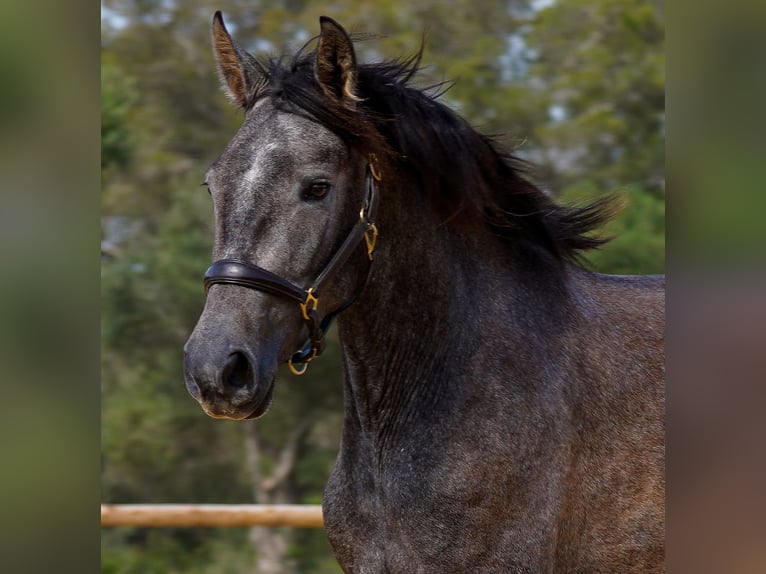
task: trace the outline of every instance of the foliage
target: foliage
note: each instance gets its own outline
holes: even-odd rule
[[[606,189],[631,184],[653,191],[664,189],[664,35],[662,6],[660,2],[640,0],[568,0],[558,2],[540,12],[532,25],[528,40],[530,49],[536,54],[531,71],[537,82],[536,100],[542,103],[552,116],[551,121],[539,124],[538,132],[539,142],[547,155],[556,154],[560,159],[556,166],[556,176],[551,178],[557,186],[571,184],[587,174],[588,178]]]
[[[131,80],[120,74],[119,69],[107,61],[102,61],[101,72],[101,164],[102,170],[113,167],[125,169],[132,154],[133,148],[132,136],[128,124],[128,112],[135,103],[136,96]]]
[[[542,167],[537,176],[565,200],[577,201],[622,188],[628,207],[605,231],[617,238],[589,260],[598,271],[626,273],[662,272],[664,240],[663,158],[664,132],[662,13],[656,2],[560,0],[539,11],[526,1],[450,2],[385,0],[374,4],[340,0],[329,7],[315,0],[202,0],[193,3],[153,0],[104,0],[102,63],[102,462],[103,502],[254,502],[254,476],[246,461],[246,429],[257,429],[260,474],[269,475],[293,430],[310,417],[314,422],[299,447],[297,461],[284,490],[291,502],[318,503],[339,444],[342,404],[337,338],[332,334],[329,351],[301,379],[279,374],[272,411],[262,420],[240,424],[206,418],[184,388],[181,349],[203,306],[200,276],[209,259],[212,236],[210,199],[200,185],[205,170],[236,130],[241,118],[220,93],[209,44],[209,25],[213,10],[222,9],[235,36],[253,52],[297,49],[316,33],[318,16],[326,12],[354,30],[391,34],[384,40],[365,40],[358,48],[363,61],[415,53],[425,38],[423,85],[454,79],[457,83],[441,97],[486,133],[507,133],[509,145]],[[250,570],[259,556],[242,529],[124,529],[103,530],[103,572],[126,574],[154,572],[226,573]],[[279,531],[288,541],[284,572],[338,572],[321,530]]]
[[[245,532],[238,529],[227,529],[223,532],[216,532],[212,529],[158,529],[114,528],[102,533],[102,574],[166,574],[176,572],[186,574],[238,574],[250,570],[253,560],[253,550],[247,543]],[[217,556],[214,562],[209,560],[209,556]]]

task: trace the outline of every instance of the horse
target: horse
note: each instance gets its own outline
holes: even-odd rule
[[[320,35],[293,55],[255,58],[235,43],[217,11],[211,28],[214,53],[225,94],[245,112],[241,127],[205,174],[214,209],[213,261],[205,275],[206,305],[184,349],[185,386],[209,416],[239,420],[261,417],[271,405],[277,367],[285,363],[298,375],[323,351],[323,337],[333,319],[338,325],[343,361],[344,416],[339,453],[324,493],[323,516],[331,549],[345,573],[664,572],[664,276],[613,276],[596,273],[583,264],[583,254],[607,241],[596,233],[616,210],[612,195],[576,205],[563,205],[530,181],[528,165],[439,101],[439,94],[414,86],[422,52],[399,59],[358,64],[352,36],[329,16],[320,18]]]

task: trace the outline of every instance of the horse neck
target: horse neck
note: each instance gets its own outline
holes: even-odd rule
[[[387,424],[382,417],[406,419],[408,410],[437,412],[449,395],[455,396],[467,370],[478,368],[471,365],[480,351],[481,341],[491,341],[504,336],[512,317],[507,311],[507,300],[524,301],[530,282],[509,280],[519,258],[509,252],[508,245],[483,228],[468,230],[445,224],[442,216],[436,214],[416,190],[400,189],[395,191],[382,189],[378,222],[380,236],[370,279],[359,300],[340,317],[339,324],[346,374],[347,407],[355,409],[355,417],[371,432]]]

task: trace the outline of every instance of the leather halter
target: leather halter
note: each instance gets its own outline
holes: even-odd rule
[[[379,201],[377,183],[382,179],[375,166],[376,157],[371,153],[367,167],[365,182],[365,197],[360,211],[358,220],[339,249],[317,277],[309,288],[304,289],[272,272],[255,265],[235,259],[223,259],[215,261],[206,271],[204,281],[206,295],[212,285],[237,285],[264,292],[292,300],[298,303],[309,333],[309,339],[299,351],[295,352],[288,362],[291,372],[296,375],[305,374],[309,362],[321,354],[324,349],[324,336],[336,316],[351,305],[364,287],[366,282],[362,284],[355,294],[338,308],[328,314],[320,321],[317,309],[322,289],[348,260],[352,253],[364,238],[370,265],[370,269],[378,233],[374,222]],[[303,365],[300,369],[294,366]]]

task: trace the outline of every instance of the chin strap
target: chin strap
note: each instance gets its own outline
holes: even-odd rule
[[[310,362],[324,351],[324,337],[335,317],[350,306],[364,289],[370,271],[379,231],[374,223],[379,201],[377,183],[382,180],[376,165],[376,156],[370,154],[365,181],[365,198],[360,211],[358,220],[338,250],[309,288],[303,289],[275,274],[258,266],[234,259],[224,259],[216,261],[206,270],[204,282],[206,295],[212,284],[237,285],[293,300],[298,304],[310,336],[304,346],[289,359],[288,366],[293,374],[302,376],[306,371]],[[318,309],[322,289],[346,262],[363,239],[366,247],[369,265],[365,280],[353,295],[339,307],[320,320]]]

